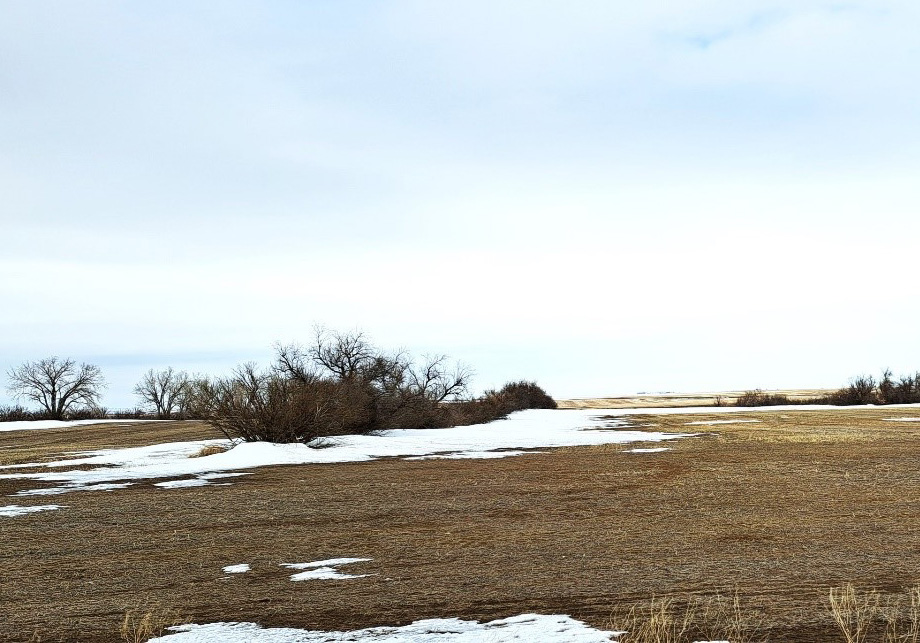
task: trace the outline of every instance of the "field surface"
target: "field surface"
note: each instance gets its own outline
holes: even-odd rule
[[[719,402],[727,406],[731,405],[747,391],[723,391],[721,392],[687,393],[641,393],[601,398],[578,398],[567,400],[558,400],[559,409],[616,409],[639,408],[669,408],[714,406]],[[789,389],[787,390],[770,390],[765,392],[774,395],[784,395],[794,402],[802,402],[834,393],[834,389]]]
[[[62,509],[0,519],[0,641],[117,641],[126,611],[175,610],[185,622],[246,621],[263,625],[335,630],[406,624],[421,618],[499,619],[524,613],[567,614],[597,627],[610,627],[613,611],[668,595],[681,602],[695,597],[737,592],[745,612],[760,621],[759,632],[771,642],[839,641],[827,605],[828,588],[846,583],[893,593],[920,582],[920,423],[892,418],[920,418],[920,407],[633,415],[628,422],[651,430],[700,435],[664,443],[568,447],[503,459],[406,460],[385,458],[367,462],[263,467],[221,486],[163,490],[148,483],[117,490],[6,498],[1,504],[62,504]],[[77,451],[219,438],[203,423],[178,422],[165,424],[112,424],[0,433],[0,465],[53,461]],[[354,579],[291,581],[298,571],[281,565],[342,558],[370,559],[339,568]],[[30,480],[1,479],[0,492],[7,496],[43,485]],[[251,568],[244,573],[224,573],[223,567],[244,564]],[[669,448],[659,452],[628,452],[642,446]]]

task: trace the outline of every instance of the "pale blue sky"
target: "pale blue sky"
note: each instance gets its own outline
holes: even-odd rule
[[[560,398],[636,391],[838,385],[861,371],[920,369],[917,241],[920,237],[920,88],[920,4],[904,1],[850,2],[727,0],[628,3],[622,2],[25,2],[0,0],[0,370],[52,353],[100,363],[112,383],[105,404],[129,407],[133,382],[148,368],[168,365],[217,374],[246,359],[268,361],[272,341],[309,340],[314,324],[363,329],[382,346],[451,354],[475,367],[479,389],[522,377],[535,379]]]

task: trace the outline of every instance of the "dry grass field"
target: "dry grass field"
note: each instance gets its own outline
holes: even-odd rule
[[[691,393],[654,393],[627,395],[601,398],[580,398],[557,401],[559,408],[570,409],[601,409],[697,407],[716,406],[719,400],[723,406],[731,406],[746,391],[723,391],[719,392]],[[805,401],[832,393],[833,389],[791,389],[787,390],[770,390],[766,393],[784,395],[794,402]]]
[[[254,470],[231,485],[167,490],[144,483],[112,492],[81,492],[43,498],[8,498],[6,504],[62,503],[64,509],[0,520],[0,641],[117,641],[126,611],[171,610],[186,622],[243,621],[329,630],[400,624],[427,617],[501,618],[526,612],[566,613],[600,627],[610,626],[613,612],[658,597],[673,597],[678,603],[696,597],[737,592],[745,613],[760,622],[759,632],[766,640],[792,642],[840,641],[827,606],[828,589],[846,582],[892,594],[920,582],[920,423],[884,421],[891,417],[920,416],[920,409],[853,408],[830,411],[780,411],[722,414],[634,416],[631,422],[673,432],[697,431],[702,435],[669,443],[671,450],[658,453],[626,453],[633,445],[575,447],[505,459],[408,461],[389,459],[353,464],[282,466]],[[80,450],[216,437],[204,424],[109,425],[0,433],[0,464],[33,462]],[[283,564],[341,557],[371,558],[347,571],[371,576],[355,580],[291,582]],[[0,480],[3,495],[39,485],[30,481]],[[221,567],[248,562],[253,571],[227,577]],[[687,426],[687,422],[742,420],[759,422]]]

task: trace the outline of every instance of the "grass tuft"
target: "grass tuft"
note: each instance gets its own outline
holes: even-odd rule
[[[126,643],[144,643],[152,638],[162,636],[167,628],[176,625],[187,623],[189,619],[181,618],[176,611],[164,608],[158,604],[143,610],[127,610],[119,631],[122,640]]]
[[[757,634],[761,619],[742,610],[737,591],[731,598],[718,594],[706,597],[694,597],[681,605],[672,598],[653,599],[645,606],[638,608],[634,606],[624,612],[614,613],[607,628],[623,633],[616,639],[617,643],[690,643],[701,640],[714,641],[728,641],[732,643],[753,643],[764,639]]]
[[[192,458],[204,457],[226,452],[231,446],[219,444],[203,446],[197,453],[188,456]]]

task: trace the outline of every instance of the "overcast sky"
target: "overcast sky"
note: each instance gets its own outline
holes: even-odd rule
[[[643,391],[682,391],[843,385],[849,376],[889,366],[897,372],[920,369],[918,250],[920,214],[920,4],[907,0],[842,2],[735,0],[615,2],[467,1],[100,2],[0,0],[0,370],[53,353],[101,365],[111,385],[103,401],[112,408],[134,405],[130,389],[145,369],[171,366],[218,375],[244,360],[269,361],[272,341],[310,341],[314,324],[365,330],[380,346],[448,354],[473,366],[479,390],[519,378],[535,379],[557,398]]]

